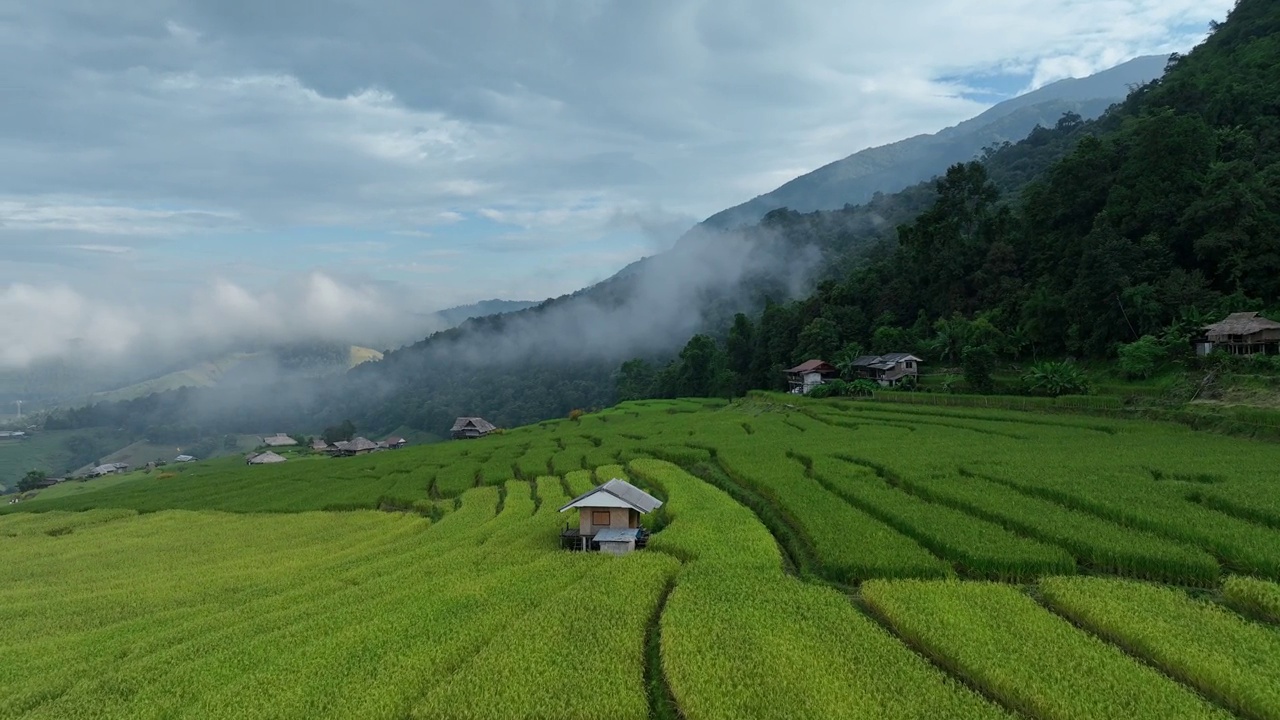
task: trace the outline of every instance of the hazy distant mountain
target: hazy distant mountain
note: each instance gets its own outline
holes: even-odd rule
[[[490,299],[467,305],[459,306],[439,311],[433,314],[444,321],[448,327],[453,327],[473,317],[480,317],[518,311],[531,307],[539,303],[528,301],[521,301]]]
[[[867,203],[876,192],[893,193],[940,174],[953,164],[973,159],[985,146],[1024,139],[1036,125],[1052,127],[1064,113],[1073,112],[1088,120],[1099,116],[1111,105],[1124,99],[1132,88],[1162,76],[1169,56],[1146,56],[1082,79],[1066,79],[1001,103],[974,118],[931,135],[921,135],[880,147],[864,150],[799,177],[766,194],[711,216],[703,224],[713,228],[724,229],[757,222],[770,211],[782,207],[803,212],[837,209],[847,204]]]

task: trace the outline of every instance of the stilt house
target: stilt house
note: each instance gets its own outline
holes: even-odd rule
[[[1222,321],[1204,327],[1202,337],[1195,341],[1197,355],[1206,355],[1215,349],[1221,349],[1232,355],[1275,354],[1280,353],[1280,323],[1262,317],[1256,312],[1231,313]]]
[[[559,512],[577,509],[579,513],[578,528],[565,527],[561,542],[562,548],[574,550],[594,550],[619,555],[646,546],[648,534],[640,524],[640,516],[658,509],[663,502],[625,481],[615,478],[592,489],[560,508]]]
[[[787,375],[790,391],[795,394],[807,394],[815,387],[822,384],[828,380],[839,377],[839,370],[831,364],[819,359],[813,359],[784,371]]]

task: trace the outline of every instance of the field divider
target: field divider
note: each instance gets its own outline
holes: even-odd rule
[[[1101,642],[1114,648],[1136,662],[1159,674],[1225,711],[1235,715],[1239,712],[1223,704],[1216,698],[1203,692],[1197,688],[1172,674],[1155,662],[1129,646],[1091,628],[1046,600],[1036,585],[1027,589],[1027,595],[1043,609],[1070,624],[1079,631],[1096,639]],[[1265,718],[1252,718],[1249,720],[1269,720]]]
[[[943,674],[1006,712],[1012,717],[1021,720],[1034,720],[1033,718],[973,681],[944,658],[930,650],[923,644],[900,632],[889,619],[876,610],[874,606],[862,598],[860,592],[846,594],[854,608],[900,642],[913,653]]]
[[[656,608],[646,628],[645,639],[645,665],[644,680],[650,709],[649,720],[683,720],[684,716],[666,678],[662,657],[661,632],[661,622],[669,597],[674,590],[680,573],[676,572],[667,582],[660,594]],[[683,561],[676,558],[683,566]]]
[[[1222,547],[1203,536],[1194,537],[1182,532],[1171,531],[1169,526],[1158,522],[1148,521],[1099,507],[1085,499],[1063,491],[1021,483],[1001,477],[975,472],[961,466],[958,471],[962,476],[979,479],[1001,486],[1026,497],[1050,503],[1064,509],[1085,514],[1136,532],[1146,533],[1206,553],[1215,559],[1225,571],[1243,574],[1262,574],[1272,579],[1279,577],[1276,567],[1260,569],[1241,565],[1241,561],[1229,557]],[[1208,513],[1245,523],[1263,532],[1275,529],[1265,525],[1227,513],[1215,507],[1201,504],[1187,496],[1183,496],[1183,500],[1193,507],[1201,507]]]

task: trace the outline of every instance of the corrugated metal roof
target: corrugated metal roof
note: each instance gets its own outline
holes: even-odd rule
[[[622,542],[633,541],[637,539],[639,533],[638,529],[626,528],[609,528],[597,532],[593,539],[594,542]]]
[[[577,497],[561,508],[560,512],[576,507],[582,506],[591,507],[590,503],[583,502],[593,495],[602,492],[622,501],[628,506],[642,513],[649,513],[661,506],[663,502],[627,482],[620,479],[614,478]]]

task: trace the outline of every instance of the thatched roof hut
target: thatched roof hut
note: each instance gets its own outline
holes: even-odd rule
[[[496,426],[481,417],[458,417],[451,429],[451,435],[453,439],[472,439],[482,437],[496,430]]]

